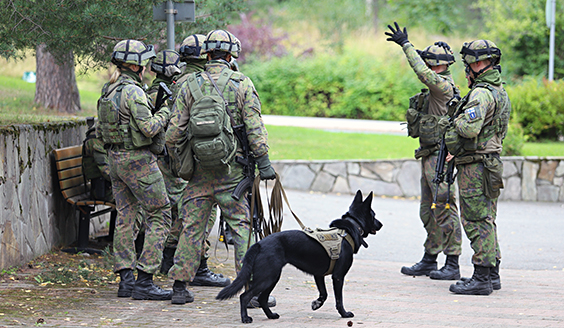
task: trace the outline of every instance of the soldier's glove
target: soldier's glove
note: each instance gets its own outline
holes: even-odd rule
[[[402,46],[409,42],[408,39],[408,35],[406,29],[406,27],[403,28],[403,32],[400,28],[397,22],[394,22],[395,26],[395,30],[392,26],[388,25],[388,27],[391,31],[391,33],[389,32],[385,32],[385,36],[386,35],[390,37],[385,40],[389,41],[392,41],[396,43],[401,46]]]
[[[261,180],[272,180],[276,178],[276,174],[274,170],[271,165],[271,163],[267,154],[264,155],[259,157],[255,159],[257,166],[259,170]]]
[[[162,106],[158,112],[157,112],[155,116],[162,116],[165,120],[165,121],[167,125],[170,120],[171,116],[171,112],[170,111],[167,107],[163,106],[163,108]]]

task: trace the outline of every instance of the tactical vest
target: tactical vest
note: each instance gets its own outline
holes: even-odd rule
[[[335,265],[336,260],[340,257],[342,241],[344,237],[354,250],[355,246],[354,242],[352,238],[344,229],[334,228],[326,229],[316,228],[316,231],[309,228],[304,228],[302,231],[311,238],[315,240],[321,244],[327,253],[331,260],[329,269],[325,273],[324,275],[328,275],[332,273]]]
[[[428,149],[432,148],[439,144],[441,140],[444,131],[438,123],[442,116],[429,114],[429,103],[430,91],[427,89],[422,89],[421,92],[411,97],[409,101],[409,107],[406,114],[406,119],[408,127],[408,135],[414,138],[419,138],[421,146]],[[459,91],[453,84],[453,97],[446,105],[447,109],[447,113],[451,113],[459,98]]]
[[[187,83],[194,100],[190,110],[190,119],[186,130],[188,139],[196,161],[204,168],[209,168],[225,166],[229,166],[237,151],[237,139],[234,134],[229,111],[234,114],[237,108],[236,97],[236,89],[229,88],[228,84],[231,79],[238,86],[244,75],[230,70],[223,70],[216,84],[221,94],[216,91],[212,83],[202,77],[202,72],[189,75]]]
[[[123,80],[111,89],[109,83],[105,84],[102,90],[102,95],[99,99],[97,105],[99,124],[101,131],[104,144],[119,145],[123,145],[125,149],[135,149],[151,145],[152,139],[144,136],[135,122],[131,117],[129,122],[125,124],[120,123],[120,108],[122,105],[122,89],[129,84],[135,85],[133,81]]]
[[[471,154],[481,150],[485,150],[489,141],[495,137],[500,138],[500,144],[505,137],[507,133],[511,109],[511,105],[505,89],[498,90],[488,83],[482,82],[475,85],[472,89],[460,102],[455,112],[459,115],[467,103],[473,90],[477,88],[486,88],[491,92],[495,102],[494,114],[492,118],[484,124],[478,135],[474,138],[464,138],[459,135],[453,127],[448,130],[445,136],[445,142],[450,153],[454,155]]]

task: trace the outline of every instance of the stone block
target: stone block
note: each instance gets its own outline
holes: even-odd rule
[[[349,184],[352,191],[361,190],[363,194],[367,194],[372,191],[376,196],[404,196],[400,188],[397,184],[374,180],[361,177],[353,176],[349,176]]]
[[[560,161],[558,166],[557,167],[555,171],[555,176],[561,177],[559,176],[564,176],[564,160],[563,160],[561,161]]]
[[[405,161],[401,167],[399,173],[397,177],[397,181],[403,193],[403,195],[407,197],[420,196],[421,194],[420,180],[421,176],[421,166],[420,162],[412,161]]]
[[[315,178],[315,173],[305,164],[297,164],[299,165],[292,166],[287,169],[284,176],[281,178],[283,186],[286,188],[301,190],[309,190],[310,187]]]
[[[513,162],[509,160],[504,160],[503,163],[503,177],[505,178],[510,177],[514,175],[518,174],[518,170],[514,162]]]
[[[504,187],[501,192],[499,200],[508,200],[517,201],[521,200],[521,180],[519,176],[514,176],[508,178],[504,180]]]
[[[381,180],[381,178],[375,173],[371,170],[370,171],[369,166],[371,165],[363,163],[360,166],[360,176],[362,177],[371,179],[376,180]]]
[[[345,177],[347,176],[347,168],[345,163],[343,162],[339,162],[335,163],[329,163],[324,165],[322,170],[334,176],[338,176]]]
[[[564,181],[564,177],[555,177],[553,181],[553,185],[558,186],[562,186]]]
[[[379,175],[383,181],[389,182],[393,182],[394,178],[394,172],[395,167],[392,163],[386,162],[378,162],[374,164],[374,169],[373,171]]]
[[[555,171],[558,164],[558,163],[559,162],[555,161],[550,160],[552,161],[542,161],[540,164],[540,169],[538,174],[537,179],[548,181],[548,182],[552,183],[553,179],[555,175]]]
[[[361,164],[354,162],[348,162],[346,163],[347,169],[347,171],[349,175],[360,175],[360,170],[361,172],[360,165]]]
[[[331,192],[338,193],[343,193],[343,194],[347,193],[352,194],[352,192],[349,186],[347,179],[344,178],[340,176],[338,176],[335,182],[331,191]]]
[[[544,185],[542,186],[538,186],[537,190],[538,194],[538,201],[553,202],[554,202],[558,201],[560,189],[559,187],[551,185]]]
[[[323,172],[318,173],[311,187],[311,190],[315,191],[324,192],[330,192],[334,184],[336,178],[332,175],[328,173],[321,171]]]
[[[316,173],[320,172],[321,168],[322,170],[323,164],[315,163],[310,163],[309,166],[312,171]]]
[[[539,164],[529,161],[525,161],[523,164],[523,169],[521,185],[522,190],[521,191],[522,200],[529,201],[537,201],[537,194],[536,183],[537,173],[539,169]]]

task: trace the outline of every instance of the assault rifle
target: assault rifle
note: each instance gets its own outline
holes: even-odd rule
[[[159,84],[159,88],[157,94],[155,105],[153,110],[153,114],[154,114],[160,109],[167,99],[171,97],[172,96],[172,92],[164,82],[160,82]]]
[[[454,159],[449,162],[445,173],[444,168],[447,155],[448,155],[448,151],[445,140],[445,135],[443,134],[440,145],[439,152],[435,169],[435,176],[432,181],[436,187],[432,205],[431,204],[431,209],[436,209],[437,198],[439,191],[439,187],[442,182],[446,181],[448,186],[447,197],[445,208],[450,210],[450,188],[453,183],[455,177],[453,173],[454,169]]]
[[[236,156],[236,162],[242,165],[244,178],[236,187],[232,193],[232,198],[238,201],[244,192],[248,190],[247,198],[249,205],[253,204],[252,199],[253,199],[252,188],[255,178],[255,173],[256,163],[252,155],[251,156],[246,130],[244,124],[233,126],[234,132],[242,147],[243,157]],[[258,236],[260,236],[262,232],[262,217],[259,213],[259,204],[258,197],[255,197],[255,201],[252,210],[253,215],[252,220],[253,227],[252,228],[255,234],[255,240],[258,240]]]

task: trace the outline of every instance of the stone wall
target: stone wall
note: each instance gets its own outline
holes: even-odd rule
[[[372,191],[378,196],[419,197],[420,193],[419,181],[421,176],[421,168],[419,160],[411,159],[402,160],[354,161],[300,161],[296,160],[278,161],[273,161],[274,168],[280,174],[284,188],[310,191],[344,193],[354,194],[359,188],[364,193]],[[503,177],[505,188],[501,191],[500,200],[564,202],[564,157],[503,157],[504,171]]]
[[[66,122],[0,127],[0,203],[2,207],[0,213],[0,269],[23,264],[42,254],[49,252],[54,247],[68,245],[76,240],[78,225],[78,212],[62,198],[58,183],[52,150],[82,143],[86,129],[86,121]],[[99,228],[101,222],[108,218],[97,218],[92,220],[91,232]]]

